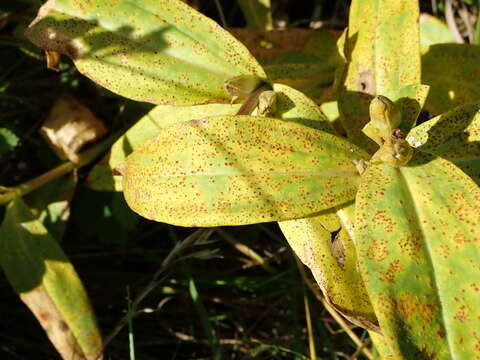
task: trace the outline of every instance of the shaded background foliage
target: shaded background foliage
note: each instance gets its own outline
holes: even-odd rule
[[[226,359],[308,359],[308,335],[306,330],[305,297],[309,300],[318,357],[324,359],[348,358],[358,348],[339,329],[335,322],[304,285],[291,251],[275,224],[226,228],[213,234],[210,242],[188,250],[192,252],[202,250],[200,258],[187,260],[168,272],[160,284],[141,305],[146,311],[133,321],[137,358],[205,359],[216,353]],[[109,92],[80,75],[70,61],[63,59],[59,74],[46,69],[42,53],[22,35],[40,5],[40,1],[22,0],[0,4],[0,128],[8,129],[0,139],[0,185],[12,186],[42,173],[57,164],[57,158],[37,132],[53,103],[65,90],[71,93],[105,122],[110,129],[126,128],[154,106],[149,104],[130,101]],[[89,190],[82,185],[91,166],[78,172],[79,184],[72,205],[72,212],[62,244],[84,283],[90,296],[103,333],[108,336],[127,309],[127,291],[132,299],[144,288],[176,243],[191,234],[194,230],[156,223],[140,218],[126,206],[122,194]],[[3,359],[47,359],[58,358],[41,328],[0,273],[1,292],[0,354]],[[349,1],[312,1],[272,0],[275,26],[308,27],[312,25],[341,30],[346,26]],[[128,333],[125,329],[109,345],[106,359],[128,359]],[[240,9],[235,1],[219,1],[229,27],[244,27],[245,22]],[[211,18],[220,21],[218,9],[212,0],[193,0],[188,2]],[[442,17],[443,2],[421,0],[421,10]],[[258,265],[238,250],[242,245],[254,250],[268,263],[267,268]],[[192,282],[198,292],[202,306],[192,300]],[[207,323],[214,331],[213,341],[206,336],[205,323],[207,313]],[[363,340],[366,336],[364,329],[354,329]]]

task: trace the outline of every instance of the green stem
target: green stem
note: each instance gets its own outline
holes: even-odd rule
[[[9,189],[9,191],[0,195],[0,205],[6,204],[15,198],[23,196],[59,177],[68,173],[77,168],[82,167],[90,163],[110,147],[110,146],[122,133],[115,133],[106,139],[80,155],[78,163],[68,162],[63,163],[41,175],[33,179],[23,183],[13,188]]]

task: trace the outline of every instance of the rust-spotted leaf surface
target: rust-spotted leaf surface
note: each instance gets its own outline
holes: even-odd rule
[[[120,174],[116,175],[111,171],[122,164],[127,156],[142,144],[157,134],[161,129],[178,123],[208,116],[221,115],[232,115],[236,113],[241,106],[238,104],[205,104],[207,105],[185,106],[160,105],[151,110],[148,114],[143,117],[115,142],[106,158],[94,167],[87,180],[88,186],[94,190],[103,191],[122,191],[122,178]]]
[[[27,35],[36,45],[47,50],[60,52],[71,57],[79,71],[100,85],[123,96],[136,100],[159,104],[189,105],[210,102],[214,99],[226,101],[230,98],[223,85],[225,81],[236,76],[249,75],[265,78],[264,71],[243,45],[216,23],[179,0],[145,0],[141,1],[117,0],[51,0],[42,6],[37,17],[28,28]]]
[[[355,198],[358,177],[353,161],[368,157],[365,153],[347,141],[324,132],[292,122],[271,118],[244,116],[220,116],[186,122],[165,128],[155,137],[127,157],[123,186],[125,198],[132,209],[148,219],[184,226],[202,226],[235,225],[292,219],[302,217],[345,202]]]
[[[339,108],[341,119],[348,136],[352,141],[370,151],[374,152],[377,146],[360,131],[369,120],[368,111],[370,101],[374,95],[382,95],[396,101],[395,94],[401,87],[412,84],[420,84],[420,63],[418,18],[419,12],[417,0],[394,1],[388,0],[353,0],[350,9],[348,33],[344,49],[344,54],[347,61],[343,76],[343,86],[340,90],[339,101]]]
[[[319,215],[300,219],[279,222],[280,228],[294,251],[304,264],[310,268],[326,299],[341,313],[352,322],[362,327],[378,331],[378,324],[364,284],[357,268],[357,260],[354,245],[346,230],[341,225],[335,212],[328,211]]]
[[[431,89],[425,106],[428,111],[436,115],[438,115],[450,110],[456,106],[480,100],[480,69],[478,65],[480,61],[480,46],[469,44],[438,44],[430,46],[429,50],[422,56],[422,83],[430,85]]]
[[[356,200],[355,231],[355,242],[361,272],[386,341],[397,359],[478,359],[480,340],[479,326],[480,312],[479,301],[480,283],[480,191],[477,185],[451,162],[417,152],[407,167],[397,168],[384,164],[370,166],[363,175]]]
[[[450,111],[434,118],[412,129],[406,138],[410,145],[424,152],[440,156],[453,162],[480,185],[480,103],[478,102],[457,107]]]
[[[295,122],[320,130],[334,134],[334,129],[330,122],[317,105],[316,103],[301,92],[294,89],[286,85],[278,84],[273,84],[273,89],[277,96],[275,116],[282,119]]]
[[[56,241],[48,232],[41,222],[34,217],[21,198],[15,198],[7,207],[5,218],[0,228],[0,263],[9,282],[35,316],[47,333],[49,338],[64,359],[93,360],[99,358],[95,355],[102,350],[102,340],[86,292],[79,278],[72,265]]]

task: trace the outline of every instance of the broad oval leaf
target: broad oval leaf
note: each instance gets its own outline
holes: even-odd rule
[[[237,76],[250,75],[264,79],[264,71],[243,45],[217,24],[179,0],[146,0],[139,2],[124,0],[95,0],[87,2],[80,0],[49,0],[40,10],[38,16],[29,27],[27,35],[36,45],[47,50],[60,52],[71,57],[79,71],[102,86],[121,95],[133,99],[158,104],[194,104],[210,102],[214,99],[228,100],[229,96],[224,87],[224,81]]]
[[[353,160],[365,159],[368,155],[344,139],[295,123],[272,118],[260,118],[249,116],[221,116],[186,122],[163,129],[158,135],[127,157],[123,186],[125,198],[132,209],[144,217],[154,220],[184,226],[207,226],[247,224],[297,218],[349,201],[355,196],[358,177]]]
[[[429,50],[422,57],[422,83],[430,85],[431,89],[425,105],[426,109],[433,114],[438,115],[450,110],[456,106],[480,100],[480,80],[478,66],[480,59],[480,46],[469,44],[439,44],[430,46]]]
[[[185,106],[159,105],[153,109],[139,120],[117,140],[111,148],[110,152],[101,162],[96,165],[90,173],[87,182],[88,186],[94,190],[103,191],[122,191],[122,176],[112,174],[112,170],[123,163],[128,155],[141,145],[153,137],[163,128],[182,122],[214,115],[232,115],[236,113],[241,106],[238,104],[204,104],[206,105]]]
[[[342,82],[344,86],[339,96],[339,105],[340,118],[349,138],[355,143],[372,152],[376,150],[376,145],[360,131],[366,125],[369,119],[368,109],[372,97],[376,95],[383,95],[395,101],[397,91],[405,85],[420,84],[420,75],[419,28],[418,23],[419,5],[417,0],[396,1],[386,0],[354,0],[350,8],[348,34],[345,42],[344,53],[347,63],[345,67]]]
[[[333,307],[353,323],[368,329],[378,331],[378,324],[364,284],[357,267],[357,259],[354,245],[346,229],[342,227],[335,213],[330,210],[321,214],[302,219],[283,221],[279,223],[280,228],[292,248],[305,265],[310,268],[325,297]]]
[[[234,115],[241,106],[237,104],[207,104],[192,106],[182,106],[160,105],[156,107],[143,117],[115,142],[109,154],[98,164],[94,168],[89,175],[87,183],[90,188],[101,191],[122,191],[122,176],[111,173],[113,169],[124,162],[127,155],[128,155],[145,142],[154,136],[163,128],[182,122],[209,116],[226,115]],[[282,84],[273,84],[273,89],[277,95],[277,108],[274,116],[286,120],[300,123],[327,132],[334,133],[333,128],[325,116],[314,102],[299,91]]]
[[[440,156],[453,162],[480,185],[480,102],[478,102],[457,107],[450,111],[421,124],[410,131],[406,139],[411,145],[423,152]]]
[[[102,340],[86,292],[79,278],[72,265],[56,241],[48,232],[41,222],[34,217],[21,198],[17,198],[8,204],[5,218],[0,228],[0,262],[8,280],[24,302],[35,315],[59,353],[66,359],[94,360],[102,349]]]
[[[443,159],[417,153],[407,167],[397,168],[385,164],[371,165],[363,175],[356,200],[355,239],[360,269],[389,349],[398,359],[426,358],[431,359],[474,359],[478,354],[478,322],[480,311],[478,304],[480,283],[480,218],[480,192],[478,186],[452,163]]]

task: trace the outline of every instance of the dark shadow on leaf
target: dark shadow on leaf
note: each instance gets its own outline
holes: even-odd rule
[[[421,145],[417,149],[423,152],[442,157],[453,162],[475,181],[480,184],[480,141],[468,139],[478,133],[480,126],[480,102],[460,106],[448,112],[426,122],[419,126],[416,130],[422,135],[420,129],[427,128],[425,139],[416,139],[411,141],[417,141],[422,140]],[[414,130],[411,136],[414,137],[416,131]]]
[[[430,91],[425,106],[427,110],[434,114],[439,114],[450,110],[456,106],[480,100],[480,80],[478,68],[480,61],[480,46],[469,44],[449,44],[438,44],[430,46],[429,51],[422,56],[422,83],[431,86]]]

